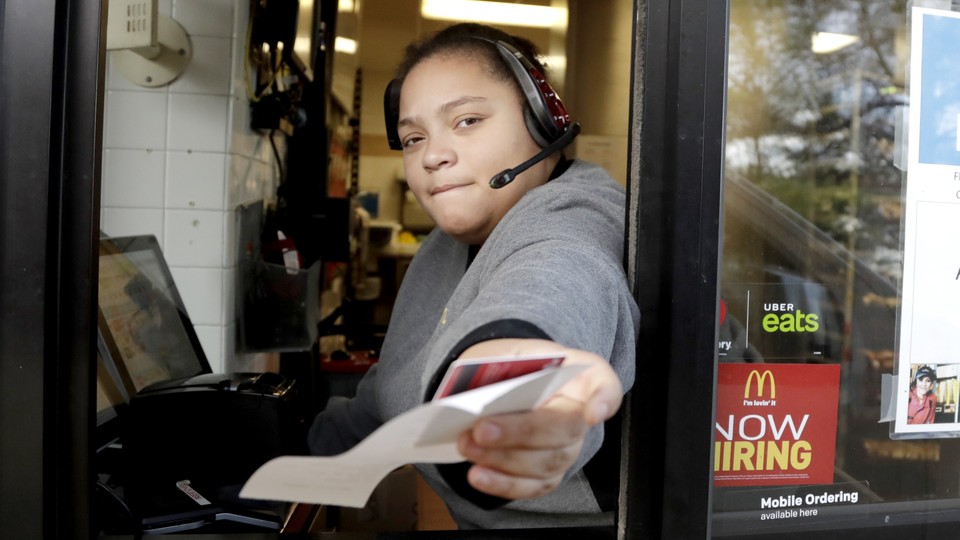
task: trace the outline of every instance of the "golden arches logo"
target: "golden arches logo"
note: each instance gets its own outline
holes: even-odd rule
[[[776,386],[773,373],[769,370],[764,370],[761,374],[760,371],[755,369],[751,371],[747,378],[744,390],[744,399],[748,398],[752,382],[756,380],[756,396],[760,397],[763,395],[766,382],[769,376],[770,390],[770,399],[776,399]]]

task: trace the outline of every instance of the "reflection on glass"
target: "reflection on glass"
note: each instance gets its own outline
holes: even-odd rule
[[[960,440],[891,440],[889,424],[881,422],[881,376],[893,373],[901,257],[902,172],[900,165],[898,121],[906,106],[907,15],[905,2],[892,0],[803,1],[733,0],[730,9],[723,253],[718,353],[721,363],[742,363],[769,364],[840,364],[839,405],[833,483],[815,486],[715,487],[715,536],[741,537],[752,533],[880,525],[886,515],[922,523],[933,510],[960,511]],[[930,415],[957,415],[957,376],[923,381],[927,405],[936,408]],[[748,436],[761,428],[743,423]],[[755,415],[757,426],[767,417],[759,412]]]
[[[113,341],[120,357],[112,360],[120,364],[132,381],[137,392],[153,383],[192,376],[202,371],[202,367],[183,325],[172,281],[167,279],[150,250],[111,254],[101,254],[99,261],[98,303],[106,325],[104,337]]]

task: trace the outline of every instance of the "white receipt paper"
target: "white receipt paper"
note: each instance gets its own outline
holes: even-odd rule
[[[536,407],[587,366],[571,364],[546,369],[423,404],[387,422],[349,451],[333,457],[299,456],[284,456],[272,459],[263,465],[247,480],[240,493],[241,498],[320,504],[362,508],[377,485],[392,470],[409,463],[451,463],[465,461],[456,448],[456,438],[482,416],[528,410]]]

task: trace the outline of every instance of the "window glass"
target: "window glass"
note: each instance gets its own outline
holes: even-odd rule
[[[717,426],[715,431],[714,536],[743,537],[755,533],[875,526],[890,521],[960,520],[960,440],[949,435],[957,434],[957,358],[924,360],[933,377],[921,381],[937,399],[927,402],[932,419],[949,427],[938,434],[893,435],[884,396],[897,400],[897,352],[904,254],[905,172],[910,59],[909,5],[902,0],[733,0],[730,5],[724,192],[724,224],[718,354],[719,358]],[[906,373],[911,378],[923,368],[918,360]],[[960,205],[949,211],[960,221]]]

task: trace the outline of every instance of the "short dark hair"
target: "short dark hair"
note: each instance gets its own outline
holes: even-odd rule
[[[478,58],[486,65],[491,75],[498,80],[510,81],[515,88],[519,96],[523,96],[523,92],[506,62],[500,55],[491,41],[504,41],[512,45],[528,58],[541,73],[546,74],[546,70],[540,60],[537,48],[531,41],[521,37],[511,35],[494,27],[473,23],[458,23],[445,28],[427,39],[411,44],[406,48],[403,60],[398,66],[395,78],[401,83],[412,69],[425,60],[438,55],[460,55],[470,58]]]

